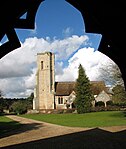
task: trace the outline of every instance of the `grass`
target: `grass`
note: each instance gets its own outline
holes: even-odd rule
[[[2,134],[3,135],[5,133],[13,130],[19,128],[20,124],[19,123],[12,120],[4,116],[0,116],[0,136]]]
[[[115,126],[119,126],[126,125],[126,112],[118,111],[105,111],[103,112],[96,112],[81,114],[30,114],[20,115],[23,117],[28,118],[45,122],[56,124],[64,126],[77,127],[98,127]]]

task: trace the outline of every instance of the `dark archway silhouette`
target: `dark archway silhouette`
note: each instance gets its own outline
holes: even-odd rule
[[[11,0],[13,1],[6,0],[2,0],[0,6],[0,16],[1,20],[0,27],[0,41],[6,35],[8,39],[8,41],[0,46],[0,58],[1,58],[13,50],[17,48],[21,47],[21,45],[17,35],[15,31],[15,28],[26,29],[34,29],[35,27],[35,18],[37,10],[40,4],[43,0]],[[25,15],[23,14],[27,14],[25,19],[21,18],[22,15]]]
[[[83,1],[81,0],[65,0],[72,5],[80,11],[83,17],[85,24],[85,29],[87,33],[97,33],[102,34],[102,37],[100,45],[98,50],[109,57],[110,58],[118,65],[122,74],[122,77],[124,81],[124,85],[126,86],[126,79],[125,58],[125,47],[124,42],[125,44],[125,39],[122,34],[124,34],[126,29],[125,18],[125,5],[124,1],[118,1],[110,2],[110,0],[101,0],[103,1],[95,0],[96,1],[88,0]],[[16,36],[15,28],[28,29],[34,29],[35,20],[35,16],[38,8],[41,2],[45,1],[43,0],[16,0],[10,1],[6,0],[2,0],[0,6],[0,16],[1,20],[0,27],[0,40],[5,36],[3,35],[7,35],[9,41],[0,46],[0,58],[1,58],[13,50],[20,47],[21,46],[17,35]],[[21,19],[21,16],[26,13],[27,13],[26,19]]]
[[[88,33],[98,33],[102,34],[102,37],[100,45],[98,49],[101,52],[106,55],[116,63],[119,67],[122,74],[122,77],[124,81],[124,85],[126,86],[126,74],[125,57],[126,59],[125,50],[125,37],[124,35],[126,30],[125,15],[126,4],[122,1],[117,1],[101,0],[103,1],[95,0],[96,1],[88,0],[83,1],[81,0],[65,0],[68,2],[80,11],[83,17],[85,24],[85,31]]]

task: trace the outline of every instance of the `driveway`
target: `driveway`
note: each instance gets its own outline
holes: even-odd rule
[[[0,139],[0,148],[17,149],[46,149],[98,149],[122,149],[126,148],[126,126],[105,127],[103,128],[87,128],[69,127],[56,125],[29,119],[13,115],[6,116],[12,119],[21,123],[22,125],[19,129],[15,130],[14,130],[10,132]]]

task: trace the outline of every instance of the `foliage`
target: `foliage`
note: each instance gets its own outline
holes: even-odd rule
[[[32,94],[26,99],[27,110],[34,108],[33,107],[33,105],[34,93],[30,93]]]
[[[116,106],[122,108],[126,108],[126,101],[122,101],[124,102],[115,102],[114,101],[113,106]]]
[[[126,101],[126,92],[124,87],[120,85],[115,85],[117,86],[113,87],[112,91],[113,91],[114,94],[113,94],[112,98],[113,102],[117,102]]]
[[[34,94],[33,91],[27,99],[28,100],[31,102],[32,102],[34,98]]]
[[[104,106],[100,106],[92,107],[92,111],[90,112],[94,112],[107,111],[122,111],[119,109],[121,108],[115,105],[108,105],[107,107]]]
[[[113,61],[109,61],[109,62],[107,65],[106,63],[101,65],[100,69],[98,70],[100,70],[100,74],[99,79],[100,77],[102,81],[103,79],[106,83],[107,84],[111,84],[113,87],[115,84],[124,85],[124,81],[123,81],[121,72],[117,64],[116,65]]]
[[[112,106],[113,105],[113,101],[111,100],[110,100],[106,102],[107,106]]]
[[[18,102],[14,102],[11,106],[12,111],[16,113],[17,115],[22,114],[27,112],[27,106],[25,102],[21,101],[16,101]]]
[[[0,99],[2,96],[2,91],[0,89]]]
[[[4,101],[3,103],[2,93],[0,89],[0,113],[4,112],[3,111],[3,109]]]
[[[92,105],[92,100],[94,100],[93,94],[92,94],[90,82],[87,76],[86,75],[85,71],[81,64],[80,64],[78,68],[79,69],[78,72],[78,77],[76,81],[76,85],[75,90],[76,94],[76,98],[74,103],[77,109],[77,111],[79,114],[82,113],[90,112]]]
[[[0,112],[1,114],[6,107],[6,104],[3,98],[1,96],[0,101]]]
[[[29,97],[25,98],[6,98],[0,97],[0,113],[2,113],[4,109],[5,110],[10,110],[8,111],[13,112],[13,108],[12,108],[15,104],[16,106],[19,105],[19,109],[20,108],[20,104],[18,104],[16,103],[20,103],[26,106],[24,107],[28,109],[26,110],[32,109],[32,104],[33,106],[32,102],[33,102],[34,95],[32,92],[31,95]]]
[[[34,95],[32,92],[31,94],[28,98],[22,99],[18,99],[18,100],[13,102],[10,108],[11,110],[12,111],[16,113],[17,114],[21,114],[25,113],[30,109],[32,109],[32,104],[34,96]]]

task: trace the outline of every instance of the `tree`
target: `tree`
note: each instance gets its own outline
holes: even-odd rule
[[[3,94],[3,93],[0,89],[0,98],[2,98]]]
[[[76,81],[76,85],[75,90],[76,94],[75,105],[77,109],[77,111],[79,114],[82,113],[90,112],[91,111],[92,103],[93,99],[94,101],[94,97],[91,90],[91,85],[89,80],[87,76],[86,75],[85,71],[81,64],[80,64],[78,68],[78,77]]]
[[[114,102],[121,102],[126,101],[126,92],[124,87],[120,85],[115,85],[117,86],[113,87],[112,92],[113,90],[113,94],[112,98]]]
[[[33,104],[34,94],[33,91],[27,99],[26,98],[27,110],[32,109],[33,109]]]
[[[124,82],[122,78],[122,74],[117,64],[115,63],[111,60],[110,59],[109,63],[105,64],[107,63],[104,64],[102,63],[99,70],[100,70],[100,75],[97,77],[100,78],[102,81],[103,79],[106,83],[107,84],[114,86],[118,84],[119,85],[120,85],[124,86]]]
[[[0,113],[2,113],[4,108],[4,101],[2,97],[0,97]]]
[[[2,91],[0,89],[0,113],[2,113],[5,106],[5,103],[2,96]]]
[[[27,106],[25,102],[26,101],[24,101],[18,100],[20,101],[15,101],[11,106],[12,111],[19,115],[20,114],[26,113],[27,111]]]

